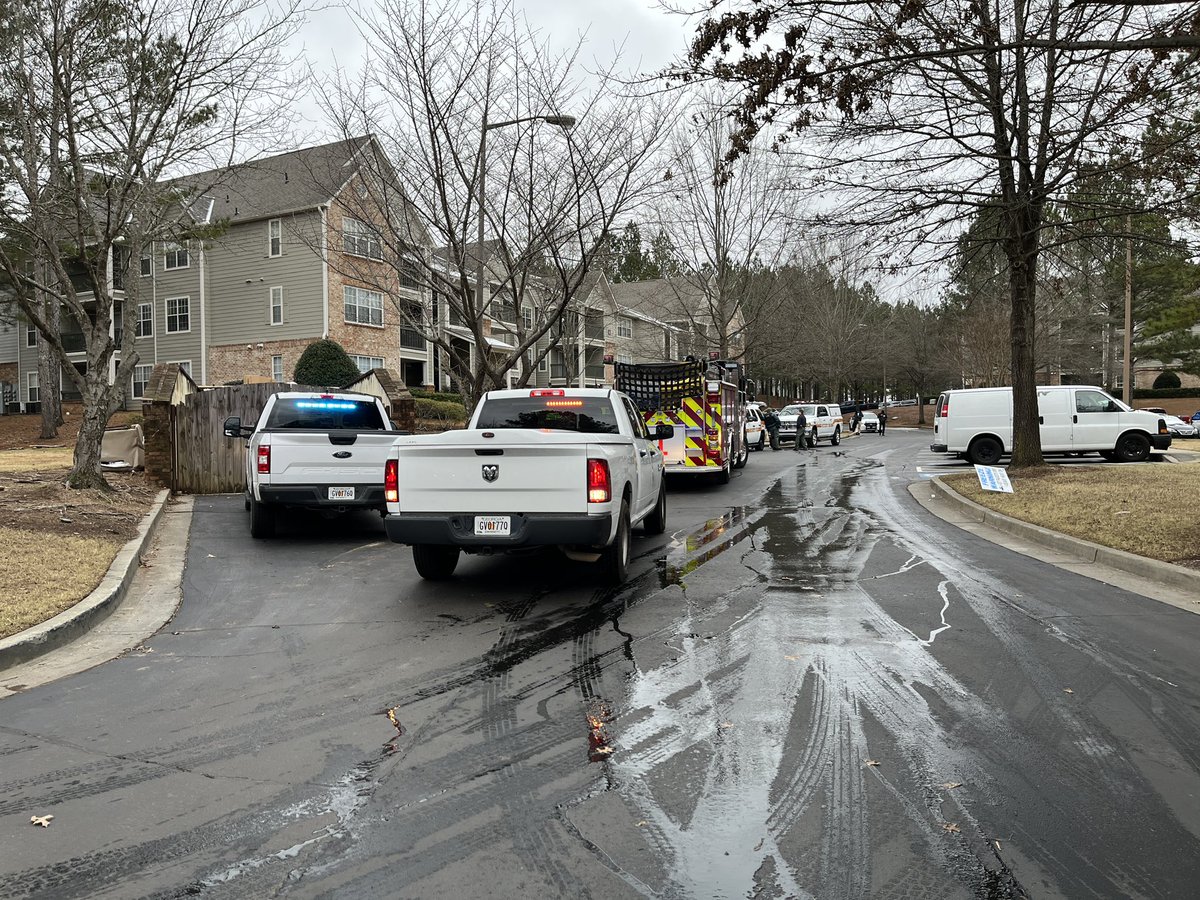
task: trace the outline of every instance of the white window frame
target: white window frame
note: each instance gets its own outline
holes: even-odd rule
[[[137,318],[135,324],[135,338],[153,337],[154,331],[153,302],[139,302],[137,309]],[[144,311],[149,315],[143,315]]]
[[[153,364],[139,364],[134,366],[131,387],[131,399],[143,399],[145,394],[153,368]],[[137,387],[139,383],[143,386],[140,392]],[[143,374],[145,378],[139,379],[139,373]]]
[[[548,356],[542,356],[539,360],[537,366],[537,372],[544,372],[548,371]]]
[[[521,314],[523,326],[526,331],[532,330],[533,326],[533,310],[528,306],[522,306],[521,310]]]
[[[353,286],[347,285],[343,289],[343,301],[344,321],[347,323],[379,328],[383,328],[383,293]],[[361,310],[367,310],[367,321],[361,321]],[[371,321],[374,312],[378,312],[378,322]],[[354,318],[350,317],[350,308],[355,309]],[[378,308],[373,302],[378,297]],[[368,300],[372,302],[363,302]]]
[[[280,383],[284,381],[283,355],[272,355],[272,377],[274,381]]]
[[[150,277],[153,273],[153,245],[148,248],[144,248],[140,260],[140,277]]]
[[[26,338],[25,347],[36,347],[38,344],[38,332],[35,326],[31,325],[26,325]]]
[[[282,256],[282,219],[272,219],[268,221],[268,257],[273,258]]]
[[[26,375],[26,402],[31,403],[40,402],[40,388],[38,374],[37,372],[28,372]]]
[[[343,250],[348,254],[374,260],[383,260],[382,240],[377,229],[365,222],[349,216],[344,216],[342,220]]]
[[[283,299],[284,291],[283,286],[272,286],[269,290],[269,302],[270,306],[269,317],[269,324],[273,326],[283,324]]]
[[[631,317],[617,316],[617,336],[620,338],[633,338],[633,321]]]
[[[382,358],[353,354],[349,354],[351,359],[359,369],[360,373],[364,374],[372,369],[385,367],[385,360]]]
[[[192,360],[180,360],[178,361],[173,361],[168,363],[168,365],[182,367],[183,371],[190,376],[192,375]]]
[[[190,268],[190,253],[187,243],[179,243],[169,242],[164,245],[164,270],[177,270]]]
[[[184,334],[190,332],[190,296],[164,298],[165,334]],[[171,303],[186,303],[186,313],[188,328],[178,328],[172,329],[171,324]],[[177,327],[180,315],[177,309],[175,315]]]

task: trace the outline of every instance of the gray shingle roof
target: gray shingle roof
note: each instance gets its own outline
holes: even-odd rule
[[[255,160],[230,167],[181,177],[173,182],[196,191],[198,195],[192,204],[192,213],[200,221],[229,220],[235,222],[271,217],[290,212],[311,209],[329,201],[358,167],[358,153],[373,140],[370,136],[362,136]]]

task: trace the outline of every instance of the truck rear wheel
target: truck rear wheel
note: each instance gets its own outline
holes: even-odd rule
[[[974,439],[967,450],[967,460],[975,465],[994,466],[999,460],[1003,452],[1003,447],[997,439],[987,436]]]
[[[611,544],[602,551],[599,562],[605,581],[615,587],[625,582],[627,575],[631,538],[630,515],[627,501],[623,500],[616,534]]]
[[[724,467],[717,472],[715,478],[718,484],[729,484],[731,477],[731,464],[727,462]]]
[[[425,580],[445,580],[452,576],[457,564],[460,553],[459,548],[453,546],[437,545],[412,545],[414,563],[419,575]]]
[[[250,522],[250,531],[253,538],[264,539],[272,537],[275,532],[275,511],[273,507],[256,500],[251,496],[249,500]]]

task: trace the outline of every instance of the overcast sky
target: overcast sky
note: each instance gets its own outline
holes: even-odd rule
[[[610,61],[620,47],[623,69],[630,72],[649,72],[663,67],[683,51],[693,27],[685,17],[663,13],[654,0],[515,0],[518,7],[524,9],[531,24],[542,31],[551,42],[562,47],[573,46],[582,34],[586,39],[584,63],[590,64],[592,59]],[[335,63],[352,71],[364,47],[348,9],[336,6],[312,13],[300,36],[305,59],[320,73],[331,70]],[[302,113],[310,125],[322,125],[315,104],[310,104]],[[360,7],[367,10],[374,6],[373,0],[360,0]]]

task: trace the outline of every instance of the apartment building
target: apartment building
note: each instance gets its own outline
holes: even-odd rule
[[[424,386],[432,381],[432,351],[420,334],[405,327],[396,304],[425,304],[418,282],[384,259],[384,244],[362,201],[368,192],[366,155],[377,151],[372,137],[363,137],[300,150],[179,179],[196,197],[184,214],[210,236],[178,243],[153,242],[135,264],[114,264],[114,297],[123,300],[122,279],[141,278],[136,317],[135,344],[139,357],[128,395],[130,405],[137,405],[155,363],[178,363],[200,384],[218,384],[248,378],[290,380],[302,351],[313,341],[328,336],[343,346],[363,371],[382,366],[397,371],[409,386]],[[38,401],[36,331],[18,323],[11,332],[0,332],[0,380],[13,379],[21,402]],[[66,345],[82,351],[82,335],[63,334]]]

